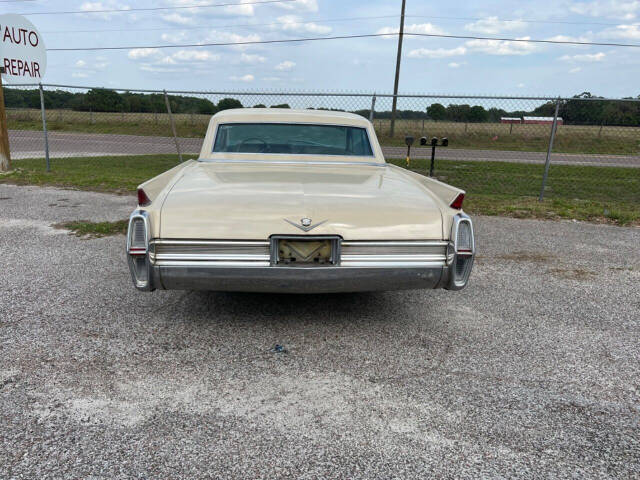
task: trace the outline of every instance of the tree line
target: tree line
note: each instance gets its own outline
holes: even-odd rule
[[[45,107],[51,109],[69,109],[79,111],[112,112],[162,113],[166,111],[164,94],[154,93],[148,94],[127,92],[119,93],[112,90],[96,88],[85,92],[72,92],[64,90],[48,90],[44,92]],[[559,116],[568,124],[640,126],[640,102],[627,102],[619,100],[607,100],[593,95],[589,92],[584,92],[569,99],[560,101]],[[487,109],[482,105],[432,103],[423,110],[398,110],[396,114],[397,119],[465,122],[472,123],[499,122],[501,117],[544,116],[553,116],[555,109],[555,101],[550,101],[530,110],[520,110],[510,111],[493,107]],[[214,114],[219,111],[231,108],[241,108],[245,106],[238,99],[224,98],[215,103],[205,98],[181,95],[169,95],[172,112],[179,113]],[[40,95],[38,89],[24,89],[4,88],[5,104],[7,108],[40,108]],[[391,119],[391,111],[374,111],[375,119]],[[362,109],[352,112],[369,118],[370,110]],[[271,105],[271,108],[291,108],[287,103]],[[265,104],[256,104],[254,108],[266,108]],[[323,110],[340,110],[336,109],[317,108]]]

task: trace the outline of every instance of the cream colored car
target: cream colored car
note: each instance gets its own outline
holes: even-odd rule
[[[432,288],[461,289],[467,284],[474,260],[475,248],[472,221],[461,209],[464,191],[385,162],[371,122],[360,116],[341,112],[263,108],[227,110],[212,116],[198,160],[190,160],[138,186],[139,205],[130,218],[127,239],[127,256],[134,284],[140,290],[162,289],[310,293]]]

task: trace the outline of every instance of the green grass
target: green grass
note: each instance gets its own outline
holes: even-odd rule
[[[445,160],[435,160],[435,175],[439,180],[466,190],[465,210],[477,214],[538,218],[564,218],[613,223],[623,225],[640,223],[640,169],[635,168],[558,165],[551,166],[546,189],[544,202],[538,202],[544,166],[503,162],[465,162]],[[428,160],[412,160],[411,169],[426,175],[428,171]],[[389,162],[405,167],[405,160],[389,160]]]
[[[465,210],[474,214],[499,215],[526,218],[567,218],[625,225],[640,224],[640,169],[633,168],[551,165],[544,203],[537,201],[544,166],[503,162],[465,162],[436,159],[436,178],[466,190]],[[132,194],[140,183],[179,164],[177,155],[145,155],[129,157],[104,157],[52,159],[52,172],[46,172],[44,159],[14,160],[13,165],[14,171],[0,176],[0,182],[19,184],[48,185],[70,188],[126,194]],[[412,160],[412,169],[425,175],[427,167],[427,160]],[[389,160],[397,165],[404,166],[404,160]]]
[[[51,159],[51,172],[46,172],[44,159],[34,159],[14,160],[12,164],[13,172],[7,175],[0,176],[0,182],[6,182],[18,184],[45,185],[74,188],[84,190],[109,192],[122,194],[133,193],[139,184],[179,164],[178,155],[154,155],[99,157]],[[183,160],[196,157],[192,155],[184,155]]]
[[[58,224],[55,227],[66,229],[72,231],[78,236],[88,236],[93,238],[97,238],[112,235],[125,234],[128,226],[128,220],[123,220],[112,222],[98,222],[96,223],[83,220],[67,222]]]

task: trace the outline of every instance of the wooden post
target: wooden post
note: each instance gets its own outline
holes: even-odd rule
[[[11,166],[10,148],[8,134],[7,117],[6,117],[4,97],[1,75],[0,76],[0,171],[5,172],[10,170]],[[0,67],[0,73],[4,73],[5,71],[4,67]]]

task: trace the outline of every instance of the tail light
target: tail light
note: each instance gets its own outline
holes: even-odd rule
[[[150,277],[150,265],[148,256],[149,234],[150,236],[148,217],[145,211],[137,211],[130,217],[127,235],[127,259],[134,284],[138,289],[147,291],[153,289]]]
[[[448,251],[448,263],[450,267],[450,277],[448,289],[457,290],[464,288],[468,282],[469,277],[472,269],[475,251],[475,243],[472,223],[470,218],[463,213],[455,215],[451,233],[451,239]]]
[[[465,193],[459,193],[450,205],[451,208],[458,209],[458,210],[462,209],[463,202],[465,197]]]
[[[146,206],[148,205],[152,202],[142,188],[138,188],[137,190],[138,204],[140,206]]]

